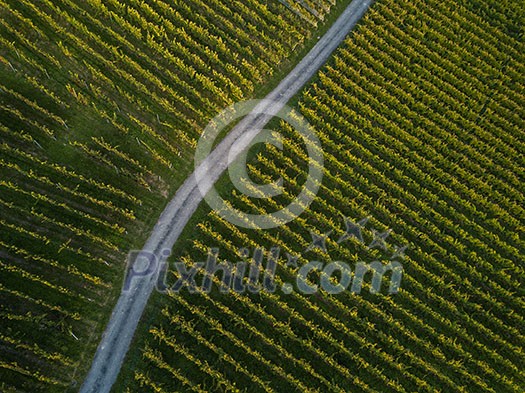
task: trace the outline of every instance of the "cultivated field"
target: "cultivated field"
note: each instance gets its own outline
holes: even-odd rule
[[[0,177],[0,391],[44,392],[78,390],[120,289],[128,250],[141,246],[167,200],[189,172],[195,142],[207,120],[226,105],[254,94],[254,90],[272,77],[300,47],[333,5],[327,0],[304,7],[293,2],[286,7],[277,1],[113,1],[0,1]]]
[[[191,293],[184,286],[179,293],[153,294],[113,392],[331,391],[348,392],[525,392],[524,316],[525,198],[525,53],[522,1],[470,0],[377,0],[345,43],[291,104],[316,130],[324,151],[324,178],[316,199],[307,211],[287,225],[269,231],[237,228],[203,204],[184,232],[168,261],[205,262],[210,246],[219,249],[219,261],[245,261],[247,269],[258,264],[257,250],[279,247],[274,291],[220,293],[221,275],[216,276],[212,293]],[[332,18],[350,2],[330,0],[139,0],[0,0],[0,392],[78,392],[122,285],[128,251],[141,248],[162,209],[193,168],[193,153],[204,126],[224,107],[248,97],[264,96],[326,27],[322,22]],[[282,149],[267,144],[252,152],[247,171],[257,184],[283,177],[285,193],[271,199],[250,198],[235,189],[225,175],[217,187],[233,206],[251,214],[278,211],[298,195],[305,180],[308,160],[304,144],[292,126],[275,120],[268,126],[284,136]],[[371,294],[367,275],[360,295],[347,290],[332,296],[323,289],[308,295],[299,292],[295,281],[300,267],[311,261],[342,261],[353,267],[360,261],[400,262],[404,270],[399,294],[388,294],[387,274],[380,294]],[[362,223],[362,240],[345,235],[345,219]],[[174,284],[181,275],[172,268],[166,282]],[[309,284],[318,284],[324,277],[312,270]]]
[[[520,392],[525,388],[523,336],[524,180],[524,44],[514,27],[517,22],[511,8],[482,9],[453,1],[412,2],[379,0],[316,79],[302,94],[296,106],[317,130],[325,152],[325,175],[320,192],[309,210],[292,223],[274,230],[259,231],[238,229],[213,212],[199,216],[187,230],[187,240],[178,244],[172,261],[196,262],[206,260],[209,246],[219,248],[219,260],[252,262],[254,248],[280,246],[281,252],[277,270],[276,291],[256,294],[220,293],[221,276],[215,277],[215,290],[209,294],[189,293],[187,286],[169,295],[156,295],[143,319],[140,333],[115,391],[228,391],[367,391]],[[283,283],[294,283],[298,268],[289,263],[286,252],[300,257],[297,262],[338,260],[348,262],[398,259],[405,265],[401,291],[397,295],[361,293],[358,297],[347,291],[338,295],[283,293]],[[283,123],[273,125],[286,138],[283,149],[267,147],[259,151],[248,167],[253,181],[264,184],[283,176],[287,194],[269,201],[245,197],[223,180],[222,190],[236,208],[253,213],[273,212],[287,205],[300,191],[304,181],[307,156],[296,132]],[[354,239],[338,242],[344,231],[344,216],[356,221],[370,216],[363,230],[364,244]],[[374,240],[372,229],[382,233],[391,228],[386,250],[367,246]],[[326,251],[312,246],[311,232],[319,234],[330,232],[326,240]],[[167,279],[171,287],[181,275],[174,271]],[[408,244],[404,260],[395,249]],[[248,248],[242,258],[240,247]],[[202,274],[194,280],[200,286]]]

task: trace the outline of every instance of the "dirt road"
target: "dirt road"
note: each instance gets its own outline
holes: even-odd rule
[[[129,290],[121,294],[115,306],[92,363],[91,368],[80,390],[81,393],[105,393],[110,391],[118,375],[141,316],[156,282],[156,276],[153,274],[131,282]],[[373,0],[354,0],[305,57],[301,61],[261,103],[266,112],[277,113],[315,74],[344,39],[370,6]],[[203,198],[201,191],[197,185],[194,172],[186,180],[162,213],[143,249],[160,257],[160,252],[165,249],[171,249],[185,226]],[[234,127],[206,159],[209,169],[206,174],[206,186],[211,187],[226,169],[230,148],[246,130],[262,129],[269,120],[268,116],[248,115]],[[258,111],[263,107],[255,107],[254,114]],[[250,140],[246,140],[246,146]]]

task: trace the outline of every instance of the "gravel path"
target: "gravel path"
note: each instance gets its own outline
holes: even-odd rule
[[[156,276],[154,274],[131,282],[129,291],[121,293],[94,357],[90,370],[80,390],[81,393],[105,393],[110,391],[119,373],[139,321],[156,281]],[[345,10],[333,25],[302,60],[260,104],[251,113],[257,113],[262,109],[267,113],[277,113],[315,74],[340,44],[370,6],[373,0],[354,0]],[[171,249],[185,226],[203,198],[196,182],[194,172],[186,180],[162,213],[143,249],[159,256],[162,249]],[[246,130],[262,129],[269,120],[268,116],[260,115],[248,115],[235,126],[207,158],[209,170],[206,174],[206,184],[210,188],[226,169],[230,148]],[[243,138],[247,145],[251,140]]]

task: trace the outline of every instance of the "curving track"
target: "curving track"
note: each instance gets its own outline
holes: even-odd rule
[[[122,292],[114,309],[92,362],[91,368],[80,390],[81,393],[105,393],[110,391],[118,375],[141,316],[156,282],[156,276],[152,274],[137,280],[133,280],[128,291]],[[252,113],[266,112],[276,114],[315,74],[344,39],[371,5],[372,0],[354,0],[345,10],[332,26],[303,59],[255,109]],[[162,250],[171,249],[185,226],[203,198],[193,172],[186,180],[162,213],[143,249],[153,253],[160,259]],[[205,182],[208,189],[214,184],[227,167],[230,148],[235,142],[236,149],[243,146],[237,141],[248,130],[261,130],[270,119],[265,115],[248,115],[234,127],[206,159],[209,170],[205,173]],[[241,138],[246,148],[252,138]]]

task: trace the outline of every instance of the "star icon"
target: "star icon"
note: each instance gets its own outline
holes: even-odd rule
[[[386,242],[386,238],[390,235],[392,229],[388,229],[387,231],[380,233],[375,230],[372,230],[373,234],[373,238],[372,242],[368,245],[368,248],[372,248],[376,247],[385,251],[389,250]]]
[[[338,239],[337,243],[340,243],[350,238],[355,237],[359,242],[364,243],[362,234],[362,230],[368,221],[370,217],[363,218],[359,222],[355,223],[347,217],[344,218],[346,228],[345,233]]]
[[[307,252],[315,248],[319,248],[320,249],[324,252],[326,252],[326,240],[328,237],[332,232],[333,231],[330,231],[324,234],[319,235],[312,231],[310,231],[311,236],[312,238],[312,242],[305,251],[306,252]]]
[[[298,266],[297,262],[300,256],[296,255],[291,255],[293,254],[286,253],[287,263],[285,264],[289,267],[293,267],[294,268]]]
[[[397,246],[394,246],[394,251],[391,257],[390,256],[390,260],[397,259],[395,258],[405,259],[405,251],[408,247],[408,245],[406,245],[401,247]]]

